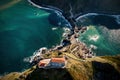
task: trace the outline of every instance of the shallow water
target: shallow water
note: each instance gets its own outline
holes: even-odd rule
[[[114,18],[115,14],[114,16],[110,15],[112,16],[108,15],[102,15],[96,14],[98,15],[89,15],[85,16],[80,19],[79,18],[78,24],[82,24],[84,26],[88,27],[89,29],[79,37],[80,40],[84,42],[90,47],[92,45],[93,45],[98,49],[96,49],[93,51],[97,54],[95,55],[113,55],[120,54],[120,25],[117,20],[115,16]],[[120,15],[115,15],[118,16]],[[96,38],[98,39],[93,39]]]

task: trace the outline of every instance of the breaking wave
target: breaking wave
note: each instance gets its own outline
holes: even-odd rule
[[[89,40],[92,40],[96,42],[99,38],[99,35],[95,35],[91,36],[89,34]]]
[[[43,48],[44,49],[48,49],[45,47],[44,47],[40,48],[40,49],[35,51],[32,56],[24,58],[23,61],[26,62],[32,63],[33,61],[36,56],[40,56],[42,53]]]

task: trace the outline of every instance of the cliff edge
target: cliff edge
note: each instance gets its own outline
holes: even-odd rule
[[[49,56],[45,54],[46,59],[47,57],[59,57],[63,55],[66,55],[67,57],[67,63],[65,67],[63,68],[40,68],[36,65],[31,68],[26,70],[23,72],[13,72],[0,78],[0,80],[119,80],[120,78],[120,58],[119,54],[118,56],[103,56],[99,57],[87,58],[84,60],[77,57],[73,54],[68,53],[64,52],[60,53],[62,54],[57,53],[57,50],[55,53],[49,54]]]

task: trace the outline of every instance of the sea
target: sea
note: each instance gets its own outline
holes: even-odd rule
[[[65,32],[64,28],[67,27],[67,28],[71,28],[69,22],[59,13],[57,11],[45,10],[32,5],[27,1],[25,0],[1,0],[0,3],[0,62],[0,75],[2,75],[6,74],[10,72],[23,71],[28,68],[30,67],[28,62],[24,61],[25,58],[31,56],[37,50],[43,47],[50,48],[60,44],[61,41],[63,37],[63,33]],[[87,27],[87,31],[81,34],[80,32],[80,35],[79,40],[87,44],[88,47],[94,46],[94,53],[99,56],[110,55],[115,55],[120,54],[120,15],[109,15],[93,13],[92,14],[90,13],[91,14],[86,14],[83,16],[81,16],[76,19],[77,21],[78,26],[83,27]]]
[[[59,24],[53,24],[55,25],[50,24],[50,23],[49,19],[53,18],[53,19],[52,23],[57,17],[57,15],[55,12],[47,11],[40,9],[31,5],[28,1],[24,0],[2,0],[0,3],[3,6],[1,7],[0,8],[0,62],[0,74],[6,74],[13,71],[22,71],[27,68],[29,67],[29,63],[24,62],[24,58],[31,56],[37,50],[42,47],[47,47],[48,49],[61,43],[62,35],[64,31],[62,27],[63,25],[59,26],[60,24],[60,19],[62,23],[63,22],[64,22],[62,18],[60,16]],[[51,16],[54,14],[56,14],[55,16]],[[17,1],[19,2],[16,2]]]
[[[81,34],[80,32],[79,40],[85,43],[89,48],[92,47],[94,48],[93,51],[95,55],[99,56],[114,55],[119,55],[120,53],[120,15],[114,15],[93,13],[89,13],[87,14],[86,14],[77,18],[76,21],[77,19],[77,23],[79,27],[87,27],[87,31],[86,31],[83,33]]]

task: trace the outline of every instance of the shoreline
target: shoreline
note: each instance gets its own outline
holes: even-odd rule
[[[85,43],[78,40],[79,34],[80,33],[84,33],[87,29],[87,27],[83,27],[80,29],[79,29],[76,27],[75,26],[74,33],[75,34],[70,35],[69,33],[65,35],[67,36],[62,39],[60,44],[59,45],[55,45],[55,46],[49,49],[48,49],[45,47],[43,47],[35,51],[32,56],[28,57],[27,62],[28,62],[32,65],[34,65],[40,61],[40,60],[45,59],[43,56],[45,54],[49,54],[55,51],[57,51],[61,53],[65,53],[68,49],[68,52],[70,50],[70,55],[71,54],[76,55],[78,55],[76,56],[82,60],[86,60],[88,58],[92,58],[96,56],[94,52],[92,50],[95,48],[93,47],[88,47]],[[71,50],[70,49],[70,48],[67,47],[72,47],[73,45],[76,46],[73,50]]]
[[[73,27],[72,25],[72,30],[69,26],[70,31],[71,32],[66,34],[66,38],[64,38],[60,41],[62,42],[60,44],[55,46],[53,49],[54,51],[54,49],[57,50],[58,50],[59,46],[60,47],[64,48],[66,46],[62,45],[62,46],[60,45],[65,43],[63,42],[61,41],[64,41],[64,40],[69,42],[69,41],[74,44],[74,43],[77,44],[78,43],[79,44],[80,42],[80,45],[83,44],[86,46],[84,47],[87,47],[87,45],[85,45],[85,43],[82,42],[77,39],[79,36],[78,35],[80,31],[81,31],[81,33],[85,32],[87,29],[88,28],[84,29],[86,28],[84,27],[80,29],[79,30],[77,26]],[[67,16],[63,16],[61,11],[59,11],[57,10],[53,7],[51,7],[51,8],[47,6],[45,8],[43,5],[43,7],[36,4],[30,0],[27,1],[30,2],[33,6],[43,9],[48,10],[52,11],[51,10],[56,12],[57,11],[59,15],[60,13],[64,18]],[[70,23],[68,20],[69,24],[70,24]],[[66,30],[65,33],[67,32]],[[76,36],[77,34],[77,37],[74,36]],[[42,49],[41,47],[40,49]],[[64,33],[63,32],[63,34],[64,34]],[[69,43],[69,45],[70,45],[70,44]],[[89,51],[89,48],[88,49]],[[38,51],[39,51],[39,50],[38,49]],[[93,52],[92,51],[92,53],[93,53]],[[36,52],[36,54],[37,54],[37,53]]]
[[[59,14],[65,18],[69,23],[70,25],[70,21],[67,19],[66,18],[65,14],[64,16],[62,10],[59,9],[51,6],[46,6],[48,5],[41,6],[36,4],[30,0],[27,1],[29,2],[34,6],[35,6],[44,10],[53,11],[57,12]],[[79,16],[75,17],[75,19],[76,21],[80,19],[82,17],[92,15],[101,15],[114,16],[115,14],[110,13],[112,14],[107,14],[107,11],[106,13],[102,13],[101,11],[101,13],[99,12],[97,13],[83,13],[81,14],[80,12]],[[66,38],[73,37],[71,36],[76,34],[75,32],[74,34],[75,27],[79,28],[76,26],[74,27],[73,25],[71,30],[70,28],[69,28],[71,32],[71,35],[68,37]],[[62,38],[61,42],[63,40]],[[57,46],[58,45],[54,46],[57,47]],[[81,42],[80,40],[79,42]],[[60,46],[59,44],[58,46]],[[84,32],[84,31],[83,30],[83,32]],[[83,42],[82,41],[82,43],[83,43]]]
[[[82,12],[74,15],[73,17],[76,19],[80,17],[80,16],[84,16],[88,14],[93,14],[106,15],[112,15],[112,16],[116,15],[120,15],[120,13],[115,12],[111,12],[99,11],[85,11],[87,12]],[[36,4],[33,2],[31,1],[33,0],[28,0],[28,3],[29,1],[32,5],[42,9],[49,10],[53,10],[61,13],[62,15],[64,12],[62,10],[56,7],[42,4],[40,5]],[[64,16],[65,17],[68,15]],[[41,7],[41,5],[42,5],[42,6]]]
[[[53,11],[62,16],[63,16],[64,19],[68,22],[72,32],[72,29],[74,29],[76,25],[75,26],[76,21],[77,21],[82,17],[92,15],[102,15],[115,17],[119,17],[120,15],[119,13],[114,12],[110,12],[96,11],[92,11],[84,12],[77,14],[75,14],[72,18],[66,17],[68,16],[63,14],[65,13],[60,9],[56,7],[42,4],[40,5],[39,5],[35,3],[31,1],[33,0],[28,0],[29,3],[34,6],[47,11]]]
[[[63,11],[58,8],[50,6],[45,5],[43,6],[38,5],[31,1],[32,0],[27,0],[30,4],[36,7],[44,10],[50,12],[51,11],[55,12],[63,17],[63,19],[65,19],[67,23],[68,21],[68,25],[71,30],[72,30],[73,27],[72,27],[70,23],[66,18],[67,17],[63,16]]]
[[[75,42],[75,40],[76,38],[72,36],[78,34],[80,30],[83,31],[80,33],[82,33],[86,31],[86,29],[84,29],[86,27],[83,27],[83,30],[81,28],[79,31],[77,28],[78,33],[75,32],[75,28],[77,27],[78,28],[77,26],[73,27],[72,25],[72,29],[68,28],[70,29],[70,34],[67,34],[67,37],[64,39],[65,38],[62,39],[60,44],[55,46],[54,49],[57,49],[57,47],[61,47],[62,41],[64,40],[68,40],[67,39],[71,41],[74,40],[73,42]],[[63,14],[62,10],[59,9],[51,6],[46,6],[48,5],[41,6],[36,4],[30,0],[27,1],[34,6],[44,10],[57,12],[59,14],[65,18],[67,20],[65,17],[67,16],[63,16]],[[88,14],[83,13],[83,14],[75,18],[77,20],[82,17],[84,16],[91,15],[99,15],[99,13],[86,13]],[[85,44],[85,48],[86,47],[88,46],[84,43],[78,40],[77,39],[78,42],[76,43],[80,43]],[[67,38],[72,38],[70,37],[74,38],[71,40]],[[69,24],[70,24],[70,23],[68,20]],[[88,50],[90,49],[89,47]],[[64,47],[63,45],[62,47]],[[69,36],[68,37],[68,35],[69,35]],[[78,35],[78,37],[79,37],[79,36]],[[40,47],[40,49],[41,49],[41,48]],[[93,51],[92,52],[93,54]]]
[[[80,13],[75,15],[75,19],[76,19],[81,16],[83,16],[87,14],[93,14],[106,15],[112,15],[110,16],[115,15],[120,15],[120,13],[114,13],[116,12],[110,13],[112,12],[108,13],[110,12],[97,11],[90,11],[92,12],[88,11],[90,12],[86,12]]]
[[[30,4],[38,8],[50,11],[54,11],[59,13],[62,14],[62,10],[61,10],[58,8],[50,6],[45,6],[47,5],[41,6],[36,4],[30,0],[27,0]]]

